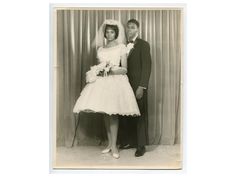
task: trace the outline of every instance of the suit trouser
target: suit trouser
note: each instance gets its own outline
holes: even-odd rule
[[[144,146],[148,144],[148,119],[147,100],[147,94],[146,90],[144,90],[144,94],[142,98],[138,100],[137,101],[138,105],[140,110],[141,116],[135,117],[124,117],[120,118],[119,135],[119,140],[121,144],[130,144],[136,147],[139,146]]]

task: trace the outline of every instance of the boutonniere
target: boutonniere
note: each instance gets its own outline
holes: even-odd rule
[[[129,43],[127,46],[127,54],[129,54],[129,53],[134,47],[134,43]]]

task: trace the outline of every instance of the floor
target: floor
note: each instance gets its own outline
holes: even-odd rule
[[[181,150],[180,145],[167,146],[163,145],[159,145],[157,146],[147,146],[146,149],[147,151],[144,156],[140,157],[134,157],[135,149],[124,150],[120,150],[120,158],[118,159],[113,158],[110,154],[101,154],[101,151],[105,148],[102,146],[79,146],[71,148],[61,147],[57,147],[56,158],[54,162],[54,169],[68,169],[66,168],[73,169],[181,169],[182,164],[181,161]]]

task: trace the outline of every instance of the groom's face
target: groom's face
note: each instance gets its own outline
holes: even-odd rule
[[[126,31],[128,38],[133,38],[138,32],[138,28],[136,24],[134,23],[128,23],[126,27]]]

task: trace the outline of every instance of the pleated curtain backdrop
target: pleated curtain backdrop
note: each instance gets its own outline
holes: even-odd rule
[[[96,50],[91,45],[96,32],[105,19],[111,19],[120,20],[124,26],[130,18],[136,18],[140,23],[140,38],[150,42],[152,62],[152,70],[149,84],[148,101],[149,123],[149,142],[152,144],[165,144],[172,145],[181,141],[181,119],[180,115],[181,105],[181,16],[181,10],[87,10],[75,9],[73,10],[58,10],[56,15],[57,21],[56,25],[57,35],[57,57],[54,68],[57,80],[56,91],[56,138],[57,146],[70,146],[75,130],[75,121],[72,110],[75,103],[85,85],[85,74],[92,65],[96,64]],[[99,114],[81,114],[80,124],[77,133],[76,143],[84,145],[98,145],[106,139],[105,127],[102,118]]]

